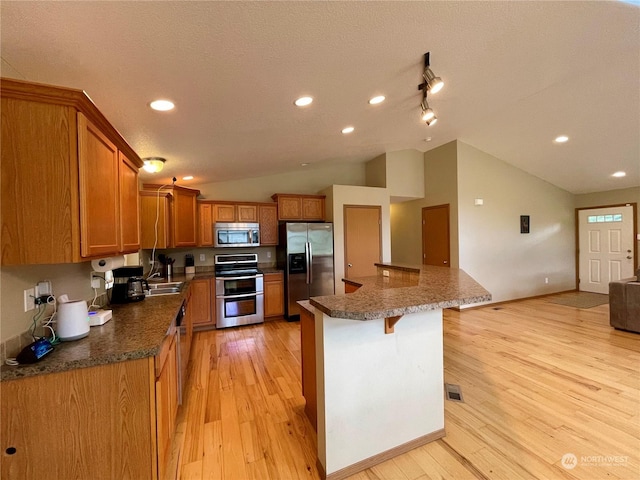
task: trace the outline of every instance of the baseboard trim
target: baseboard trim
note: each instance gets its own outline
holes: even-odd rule
[[[438,439],[445,437],[445,429],[441,429],[424,436],[420,437],[398,446],[375,455],[343,468],[328,475],[326,473],[323,466],[318,459],[316,464],[322,480],[341,480],[362,471],[384,462],[390,459]]]
[[[448,309],[455,310],[461,312],[483,308],[489,307],[493,307],[510,303],[519,302],[535,299],[537,299],[560,294],[573,292],[577,292],[578,290],[574,288],[574,289],[567,290],[537,295],[508,300],[497,302],[485,303],[480,305],[476,305],[466,308],[460,308],[460,306],[452,307]]]

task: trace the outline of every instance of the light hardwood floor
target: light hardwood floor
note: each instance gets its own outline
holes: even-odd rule
[[[445,382],[461,385],[464,403],[445,401],[445,437],[349,478],[353,480],[378,479],[605,479],[640,479],[640,335],[613,330],[608,324],[608,305],[582,310],[550,303],[546,297],[459,312],[446,309],[444,326]],[[316,466],[316,435],[303,412],[304,400],[301,395],[299,324],[276,320],[263,325],[199,333],[195,338],[185,404],[179,415],[178,433],[173,444],[171,478],[191,479],[216,478],[231,480],[320,478]],[[561,464],[564,454],[575,454],[574,468],[566,468]],[[398,414],[402,414],[400,393],[398,400]]]

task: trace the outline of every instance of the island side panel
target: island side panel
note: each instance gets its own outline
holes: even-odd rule
[[[384,319],[362,321],[332,318],[316,309],[316,342],[318,409],[318,459],[328,477],[348,467],[431,434],[443,433],[444,425],[444,401],[442,311],[436,310],[404,315],[395,326],[395,334],[384,334]]]

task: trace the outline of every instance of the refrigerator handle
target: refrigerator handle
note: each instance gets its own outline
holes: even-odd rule
[[[308,267],[307,272],[308,270],[308,284],[312,284],[313,282],[313,254],[311,244],[310,242],[307,242],[308,254]]]
[[[305,241],[305,260],[306,272],[305,283],[309,285],[309,270],[310,266],[309,257],[309,243]]]

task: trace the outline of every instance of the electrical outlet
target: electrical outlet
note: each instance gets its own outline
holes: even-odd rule
[[[269,251],[267,251],[267,258],[270,259],[271,257],[271,252]]]
[[[547,277],[545,277],[545,284],[548,284],[549,282],[549,278]]]
[[[205,254],[203,254],[201,253],[199,257],[200,262],[205,262],[206,258]]]
[[[35,288],[32,288],[24,290],[24,311],[27,312],[31,310],[35,309],[35,302],[34,304],[35,296]]]
[[[390,275],[389,271],[387,270],[383,270],[382,273],[384,277],[389,277]]]

